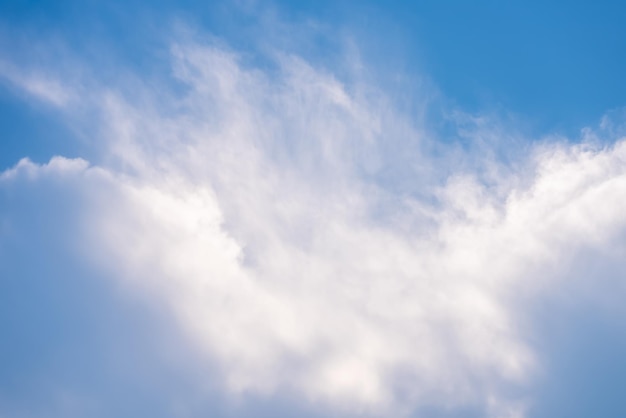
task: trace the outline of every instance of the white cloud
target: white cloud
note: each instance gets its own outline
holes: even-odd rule
[[[402,413],[424,405],[449,406],[482,405],[495,416],[523,416],[524,399],[510,398],[503,386],[529,384],[538,364],[524,310],[537,292],[550,292],[565,276],[576,255],[584,250],[609,251],[615,240],[623,240],[626,223],[626,142],[619,140],[607,147],[550,142],[532,146],[528,156],[520,156],[514,168],[484,154],[458,154],[434,160],[426,151],[433,143],[406,116],[397,111],[383,94],[360,84],[348,85],[295,56],[281,55],[275,72],[245,65],[237,54],[222,48],[185,41],[175,44],[172,51],[176,90],[166,81],[158,91],[139,85],[133,90],[102,90],[98,130],[107,151],[99,167],[89,168],[87,162],[57,157],[42,167],[25,160],[0,176],[0,185],[23,173],[33,180],[63,171],[81,177],[89,205],[80,208],[85,256],[133,289],[146,292],[168,308],[188,335],[219,368],[226,390],[237,393],[251,391],[268,394],[292,389],[310,401],[328,404],[345,412]],[[411,193],[397,191],[395,181],[412,182]],[[470,157],[477,163],[461,163]]]
[[[33,72],[31,73],[23,73],[20,69],[14,68],[6,63],[0,61],[0,77],[8,81],[30,95],[37,99],[59,107],[63,107],[69,104],[76,99],[70,88],[62,83],[56,78],[47,74]]]
[[[54,156],[47,164],[39,165],[26,158],[21,159],[15,166],[0,173],[0,181],[8,182],[13,180],[17,177],[21,175],[31,180],[35,179],[39,176],[50,176],[51,174],[70,173],[82,172],[89,166],[88,162],[80,158],[71,159],[60,156]]]

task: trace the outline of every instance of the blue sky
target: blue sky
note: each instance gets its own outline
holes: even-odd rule
[[[486,417],[622,416],[626,411],[622,390],[626,381],[624,310],[626,243],[626,112],[624,6],[617,2],[447,2],[307,1],[137,2],[5,1],[0,6],[0,394],[0,416],[15,417],[288,417]]]

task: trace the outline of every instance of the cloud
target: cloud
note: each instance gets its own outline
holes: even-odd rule
[[[5,24],[0,26],[0,79],[6,85],[13,87],[13,91],[29,98],[36,102],[41,102],[61,110],[78,103],[81,91],[80,80],[81,75],[80,66],[72,60],[71,54],[57,42],[51,39],[46,41],[26,36],[18,30],[7,28]],[[46,62],[50,65],[29,65],[33,62]],[[4,39],[11,39],[13,42],[4,42]]]
[[[51,79],[41,75],[30,75],[26,76],[15,73],[5,73],[4,76],[10,79],[12,83],[18,84],[21,87],[27,92],[37,98],[51,103],[56,106],[63,106],[69,103],[73,99],[69,93],[57,80]]]
[[[527,145],[524,154],[503,159],[496,153],[500,133],[483,120],[457,114],[458,135],[473,138],[472,146],[465,150],[457,143],[443,144],[394,105],[393,98],[356,78],[345,81],[293,54],[277,54],[272,69],[253,65],[228,48],[185,38],[171,44],[172,76],[157,86],[140,83],[95,89],[89,99],[95,113],[86,116],[102,151],[95,163],[56,157],[43,166],[24,160],[0,176],[0,188],[6,191],[27,179],[34,184],[54,180],[59,188],[71,186],[76,199],[64,221],[72,232],[66,237],[68,250],[132,294],[139,294],[165,310],[205,363],[213,367],[225,393],[271,396],[288,393],[309,404],[322,404],[339,414],[406,415],[424,408],[478,408],[495,417],[521,417],[529,407],[526,391],[543,364],[534,342],[537,336],[530,309],[536,300],[569,285],[580,256],[591,252],[601,259],[625,251],[626,141],[612,136],[606,144],[589,137],[578,144],[550,139]]]

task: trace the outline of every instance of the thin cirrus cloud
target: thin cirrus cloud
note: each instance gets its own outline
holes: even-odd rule
[[[532,384],[550,370],[542,355],[536,306],[565,290],[581,300],[591,300],[585,289],[601,294],[618,281],[626,227],[626,142],[608,128],[587,129],[577,144],[556,138],[524,143],[524,154],[500,158],[501,138],[510,134],[497,121],[448,112],[460,135],[476,144],[468,149],[452,141],[443,142],[394,103],[393,97],[357,76],[345,81],[299,56],[282,52],[272,56],[273,67],[255,66],[224,45],[180,37],[170,47],[171,77],[157,81],[110,84],[91,79],[89,94],[51,80],[3,76],[37,98],[62,108],[67,121],[88,127],[98,152],[97,161],[56,157],[43,165],[23,160],[0,176],[4,210],[1,235],[7,249],[36,212],[19,213],[35,200],[41,208],[52,207],[64,195],[62,216],[38,218],[55,225],[31,234],[65,231],[61,239],[42,241],[60,246],[70,260],[162,313],[164,334],[182,339],[180,352],[190,352],[221,396],[294,397],[300,404],[322,407],[328,414],[407,415],[433,409],[454,413],[468,408],[493,417],[533,416]],[[99,391],[87,395],[72,392],[52,397],[60,415],[100,410]],[[613,266],[590,285],[583,266],[590,255]],[[181,395],[167,405],[173,415],[193,414],[198,401]],[[193,385],[203,386],[204,378],[194,374]],[[166,383],[154,391],[170,392]]]

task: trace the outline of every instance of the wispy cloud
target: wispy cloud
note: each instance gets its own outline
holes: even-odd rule
[[[578,143],[550,140],[524,144],[525,154],[503,158],[496,149],[507,128],[463,115],[455,117],[457,135],[475,138],[469,150],[454,142],[444,143],[395,105],[392,97],[359,80],[344,81],[298,56],[278,53],[271,69],[253,65],[228,48],[183,38],[171,44],[172,77],[159,85],[138,83],[94,88],[89,100],[98,114],[90,116],[95,140],[104,144],[100,162],[90,168],[86,161],[56,158],[41,167],[25,160],[0,176],[0,188],[25,175],[32,182],[60,171],[78,178],[75,193],[83,198],[75,209],[82,254],[100,271],[165,307],[192,343],[218,371],[223,390],[229,393],[294,393],[304,401],[327,405],[340,413],[407,414],[424,407],[478,407],[497,417],[522,417],[529,404],[524,390],[541,366],[541,353],[535,352],[535,329],[528,313],[536,297],[558,291],[556,284],[567,286],[578,255],[590,249],[600,256],[625,249],[626,143],[619,138]],[[9,80],[52,104],[64,106],[70,98],[52,80],[43,84],[9,76]]]
[[[69,104],[75,98],[68,87],[63,85],[59,80],[46,74],[30,73],[24,73],[21,70],[4,63],[0,63],[0,76],[9,82],[35,98],[42,101],[58,107],[63,107]]]

